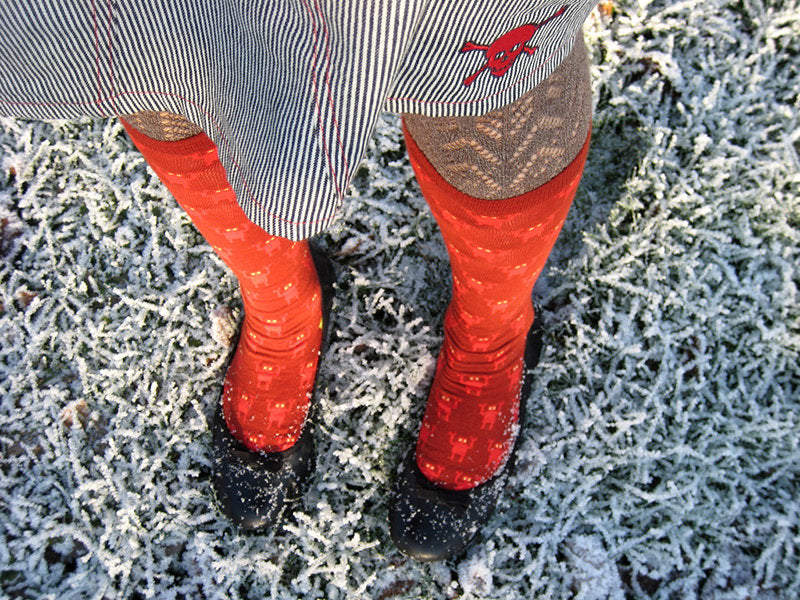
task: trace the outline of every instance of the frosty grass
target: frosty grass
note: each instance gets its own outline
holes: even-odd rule
[[[548,326],[546,352],[538,369],[516,473],[498,512],[466,555],[442,564],[418,564],[398,554],[387,536],[387,492],[399,459],[413,440],[434,366],[448,294],[448,263],[442,241],[412,177],[395,115],[381,120],[342,217],[321,240],[339,266],[332,341],[321,369],[316,428],[319,462],[305,505],[277,533],[242,534],[217,514],[211,502],[209,420],[215,408],[240,306],[235,283],[134,149],[117,121],[35,122],[0,119],[0,393],[0,594],[9,598],[379,598],[702,598],[706,599],[795,598],[800,594],[800,308],[798,303],[800,19],[798,2],[712,1],[605,2],[587,21],[596,107],[593,143],[580,192],[537,294]]]

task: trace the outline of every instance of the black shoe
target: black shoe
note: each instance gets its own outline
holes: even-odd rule
[[[279,521],[286,507],[302,498],[306,490],[309,476],[314,467],[314,446],[311,423],[313,407],[306,419],[301,435],[293,446],[283,452],[261,453],[250,451],[231,434],[225,422],[220,401],[212,426],[212,443],[214,458],[214,472],[212,481],[219,509],[235,524],[246,529],[261,529],[273,525]],[[315,245],[309,244],[322,290],[322,304],[323,336],[320,355],[327,344],[328,330],[335,277],[333,266],[329,258]]]
[[[493,513],[500,495],[503,491],[514,462],[525,414],[525,404],[533,383],[530,371],[538,364],[542,347],[542,328],[538,310],[536,318],[527,336],[524,363],[524,376],[520,399],[519,420],[520,429],[508,460],[502,469],[486,482],[468,490],[454,491],[438,487],[424,476],[417,466],[414,447],[406,456],[400,468],[394,488],[390,506],[390,531],[392,540],[403,554],[420,561],[439,561],[458,554],[464,550]]]

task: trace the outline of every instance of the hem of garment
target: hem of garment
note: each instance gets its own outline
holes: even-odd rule
[[[406,113],[419,114],[430,117],[451,117],[482,116],[491,111],[513,103],[539,85],[545,82],[569,54],[573,48],[578,36],[584,34],[581,27],[576,33],[571,36],[561,45],[556,48],[539,68],[529,72],[501,90],[473,100],[455,101],[444,101],[397,97],[387,97],[384,111],[394,113]],[[553,61],[553,57],[561,56],[560,60]],[[544,73],[543,78],[536,77]]]

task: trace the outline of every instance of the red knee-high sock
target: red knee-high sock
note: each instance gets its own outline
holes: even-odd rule
[[[532,290],[565,220],[581,176],[588,148],[588,138],[580,153],[566,169],[547,183],[525,194],[504,200],[482,200],[465,195],[446,182],[426,158],[406,130],[408,152],[422,191],[441,229],[451,262],[453,293],[444,321],[444,339],[417,444],[417,464],[427,478],[441,487],[456,490],[469,489],[489,479],[507,460],[515,438],[526,336],[533,321]]]
[[[193,221],[197,228],[238,279],[244,303],[244,317],[239,342],[225,379],[223,398],[224,416],[229,429],[246,446],[253,451],[276,452],[292,447],[301,433],[314,381],[321,341],[321,290],[307,242],[293,242],[270,235],[250,221],[238,205],[213,143],[204,133],[179,141],[157,141],[139,132],[123,121],[130,136],[149,164]]]

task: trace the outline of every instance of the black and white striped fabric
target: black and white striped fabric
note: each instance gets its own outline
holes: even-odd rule
[[[147,110],[176,112],[202,127],[219,148],[220,158],[247,217],[274,235],[299,240],[320,232],[334,219],[381,110],[441,116],[477,115],[508,104],[545,79],[571,50],[575,35],[597,0],[440,0],[0,0],[0,114],[39,119],[118,115]]]

